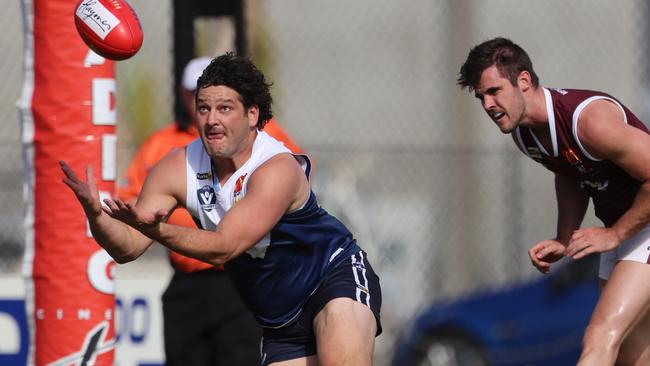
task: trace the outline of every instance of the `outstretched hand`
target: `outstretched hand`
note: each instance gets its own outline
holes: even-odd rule
[[[158,227],[158,225],[164,221],[168,213],[164,210],[160,210],[153,212],[146,212],[138,208],[130,202],[125,202],[118,199],[104,199],[104,203],[108,206],[102,208],[109,216],[126,224],[138,230],[146,235],[155,231]]]
[[[118,220],[138,230],[144,234],[150,233],[157,229],[159,224],[164,221],[168,213],[162,209],[155,212],[145,212],[136,208],[133,204],[124,202],[120,200],[104,199],[105,206],[100,202],[99,194],[94,177],[94,170],[92,165],[86,166],[86,177],[85,181],[81,180],[69,166],[63,161],[59,161],[60,166],[65,175],[63,181],[75,194],[89,219],[100,216],[104,212],[114,219]]]
[[[102,211],[102,206],[99,197],[99,193],[94,178],[94,170],[92,165],[88,165],[85,172],[86,176],[86,180],[82,181],[64,161],[59,161],[59,164],[65,176],[63,181],[74,193],[81,204],[86,214],[89,218],[96,217],[100,215]]]
[[[546,240],[538,243],[529,249],[528,253],[532,263],[541,273],[548,273],[550,270],[551,264],[559,260],[564,257],[566,248],[562,243],[556,240]]]

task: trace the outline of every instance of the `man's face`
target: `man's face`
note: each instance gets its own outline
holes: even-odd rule
[[[205,148],[209,156],[216,158],[230,158],[245,149],[247,137],[255,128],[257,121],[258,113],[256,107],[245,109],[242,103],[239,93],[229,87],[218,85],[199,89],[196,107],[197,126]]]
[[[475,89],[475,95],[482,103],[484,109],[488,115],[497,125],[503,133],[510,133],[516,128],[524,117],[525,107],[525,103],[523,95],[518,85],[514,87],[510,81],[500,73],[494,64],[482,72],[478,85]]]

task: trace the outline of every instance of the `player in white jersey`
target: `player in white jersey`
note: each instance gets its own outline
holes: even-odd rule
[[[263,74],[247,59],[227,54],[214,59],[199,79],[196,99],[197,121],[200,138],[186,148],[173,151],[151,169],[135,205],[105,198],[103,208],[94,181],[92,166],[86,168],[86,180],[79,179],[70,167],[61,162],[65,182],[77,196],[87,216],[94,238],[119,263],[136,260],[155,240],[179,253],[217,265],[225,265],[242,297],[264,329],[263,365],[371,365],[375,336],[380,333],[379,310],[381,303],[379,281],[369,264],[365,255],[345,226],[318,206],[308,180],[309,160],[305,157],[295,157],[278,142],[260,130],[272,116],[269,86]],[[187,208],[204,230],[166,224],[164,219],[178,206]]]

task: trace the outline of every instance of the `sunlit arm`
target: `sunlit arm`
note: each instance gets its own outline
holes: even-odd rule
[[[86,167],[86,181],[81,180],[65,162],[61,161],[60,166],[65,176],[63,181],[75,194],[83,209],[89,224],[92,235],[99,245],[103,247],[118,263],[122,263],[130,261],[141,255],[151,243],[150,239],[123,223],[111,217],[103,210],[94,178],[94,171],[92,166]]]
[[[214,231],[203,230],[168,224],[158,221],[146,226],[135,227],[148,237],[181,254],[216,265],[220,265],[240,255],[252,247],[270,232],[284,214],[298,206],[308,197],[309,187],[306,177],[295,159],[290,154],[282,154],[274,157],[255,170],[249,179],[246,196],[226,213]]]
[[[622,114],[619,108],[609,101],[594,101],[583,112],[578,125],[578,134],[584,145],[594,156],[612,161],[633,177],[641,182],[642,184],[631,207],[617,221],[612,228],[620,241],[626,240],[637,233],[650,222],[650,135],[638,129],[628,125],[622,120]]]
[[[614,224],[612,228],[617,234],[618,238],[622,241],[631,237],[650,223],[650,182],[646,180],[641,186],[630,209],[628,209],[624,215]]]
[[[163,223],[161,223],[157,229],[147,233],[151,238],[170,249],[183,255],[197,259],[211,264],[217,266],[221,265],[236,257],[254,245],[257,241],[250,241],[238,240],[229,236],[227,231],[225,232],[218,227],[215,231],[210,231]]]
[[[89,220],[89,224],[93,237],[98,244],[104,248],[111,257],[118,263],[124,263],[132,261],[138,258],[152,244],[152,240],[125,224],[117,220],[113,219],[104,213],[94,220]]]
[[[565,255],[578,259],[593,253],[600,253],[614,249],[624,241],[635,235],[650,222],[650,196],[649,192],[650,168],[650,135],[625,123],[622,111],[614,104],[605,100],[598,100],[589,104],[582,112],[577,125],[577,134],[583,145],[590,154],[596,158],[610,160],[628,174],[641,182],[641,187],[636,196],[632,205],[616,222],[612,227],[593,227],[576,230],[573,234]]]

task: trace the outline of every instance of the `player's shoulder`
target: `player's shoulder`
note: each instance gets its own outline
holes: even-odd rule
[[[277,169],[290,169],[299,168],[300,166],[298,162],[293,154],[289,152],[281,152],[272,156],[258,166],[261,168],[265,167],[267,168],[269,167]]]
[[[615,99],[607,93],[598,90],[582,89],[553,88],[547,88],[553,98],[554,102],[573,104],[574,103],[580,103],[585,100],[592,98],[608,98]]]
[[[304,176],[304,174],[299,163],[291,153],[280,153],[273,156],[261,164],[252,172],[251,177],[252,180],[262,182],[266,184],[271,181],[276,182],[282,182],[285,184],[290,181],[299,182]]]
[[[576,127],[579,132],[591,131],[595,133],[607,133],[607,129],[620,125],[621,126],[626,125],[625,120],[625,115],[617,101],[607,98],[599,98],[601,99],[596,99],[585,105],[578,118],[579,122]]]

